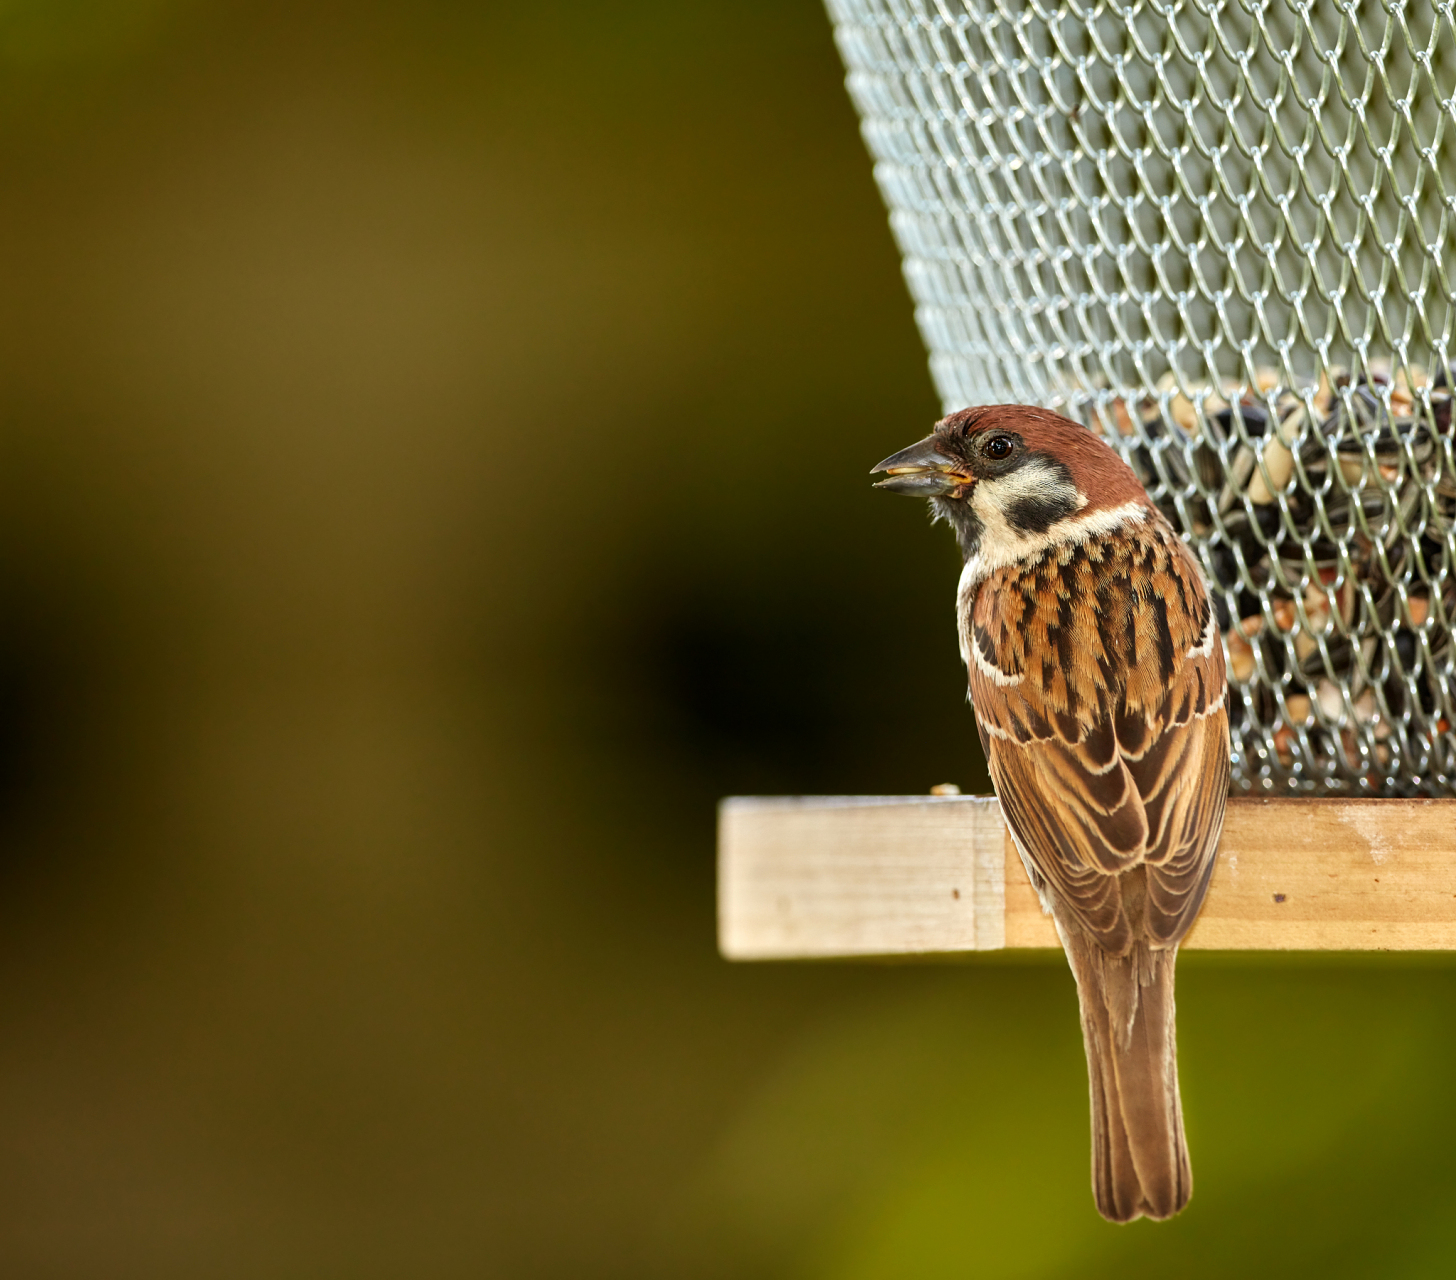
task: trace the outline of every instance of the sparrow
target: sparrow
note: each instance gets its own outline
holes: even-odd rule
[[[1202,905],[1214,866],[1231,773],[1224,654],[1208,589],[1192,554],[1119,456],[1093,432],[1049,410],[998,404],[962,410],[939,421],[930,436],[880,462],[878,489],[930,500],[935,518],[950,524],[964,557],[956,604],[960,648],[981,741],[1007,826],[1044,910],[1051,914],[1076,981],[1089,1074],[1093,1189],[1097,1208],[1108,1220],[1167,1219],[1188,1204],[1192,1185],[1177,1078],[1174,990],[1175,953]]]

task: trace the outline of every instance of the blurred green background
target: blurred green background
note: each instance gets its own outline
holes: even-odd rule
[[[8,0],[0,5],[0,370],[0,1273],[7,1277],[682,1277],[931,1280],[954,1277],[1433,1276],[1456,1258],[1456,982],[1441,962],[1185,959],[1180,983],[1183,1077],[1198,1194],[1175,1224],[1111,1228],[1095,1217],[1088,1188],[1085,1082],[1072,985],[1059,959],[938,966],[727,966],[714,952],[713,805],[723,793],[919,792],[942,780],[985,788],[951,624],[955,548],[914,506],[869,493],[867,467],[925,432],[938,409],[824,14],[814,0],[530,4]]]

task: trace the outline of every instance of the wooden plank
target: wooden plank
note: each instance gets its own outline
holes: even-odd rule
[[[728,799],[719,811],[719,946],[730,959],[754,959],[913,954],[1058,946],[1056,936],[1029,883],[993,798],[915,797]],[[1210,950],[1456,950],[1456,800],[1269,800],[1232,799],[1206,905],[1183,947]]]
[[[863,955],[989,949],[1003,947],[1004,828],[994,799],[951,797],[821,798],[726,801],[720,809],[719,849],[720,940],[724,954],[736,959]]]

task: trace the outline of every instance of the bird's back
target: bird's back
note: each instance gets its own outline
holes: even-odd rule
[[[1006,820],[1034,874],[1057,892],[1074,917],[1112,954],[1122,954],[1137,937],[1156,947],[1175,946],[1197,915],[1211,872],[1229,780],[1223,656],[1207,592],[1188,551],[1159,515],[1151,514],[1121,537],[1066,543],[991,573],[962,604],[961,628],[978,725]]]

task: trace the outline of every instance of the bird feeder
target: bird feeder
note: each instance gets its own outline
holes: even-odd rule
[[[979,403],[1035,403],[1076,418],[1115,446],[1199,558],[1215,599],[1228,666],[1234,797],[1206,908],[1186,947],[1456,949],[1456,485],[1452,332],[1456,317],[1456,29],[1449,6],[1234,2],[1025,5],[1021,0],[826,0],[945,411]],[[730,956],[833,955],[1056,945],[1007,846],[994,801],[963,798],[728,802],[721,823],[722,944]]]

